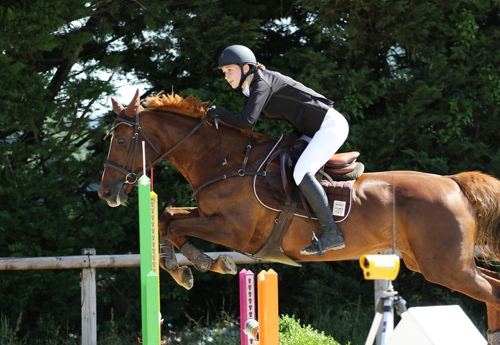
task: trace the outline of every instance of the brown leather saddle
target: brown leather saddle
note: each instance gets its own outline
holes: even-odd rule
[[[297,141],[292,138],[284,141],[292,144],[284,144],[270,155],[264,168],[266,172],[265,176],[256,176],[254,182],[254,193],[258,200],[266,207],[279,212],[274,229],[268,241],[254,256],[260,258],[295,266],[301,266],[297,262],[286,255],[281,247],[281,243],[293,216],[310,217],[315,217],[314,213],[303,205],[300,191],[293,178],[293,170],[298,159],[308,145],[307,141]],[[335,153],[316,175],[321,184],[325,189],[335,221],[339,222],[345,219],[349,214],[352,197],[352,187],[355,181],[364,171],[364,165],[357,161],[360,152]]]
[[[298,204],[302,203],[300,192],[293,178],[293,171],[296,163],[308,144],[306,141],[299,140],[296,143],[289,147],[282,148],[274,152],[269,158],[265,169],[266,173],[266,180],[275,195],[277,199],[289,198],[294,202]],[[358,178],[364,171],[364,165],[356,160],[360,156],[359,152],[353,151],[354,152],[338,153],[334,154],[320,170],[317,175],[327,194],[345,193],[333,190],[330,188],[346,184],[339,184],[334,182],[343,181],[352,181]]]

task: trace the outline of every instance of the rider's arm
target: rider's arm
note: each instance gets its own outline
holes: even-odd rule
[[[270,85],[262,79],[253,80],[250,90],[250,94],[246,102],[245,108],[241,114],[237,114],[227,110],[217,109],[218,116],[224,122],[239,128],[250,129],[254,126],[260,114],[272,95],[272,91]]]

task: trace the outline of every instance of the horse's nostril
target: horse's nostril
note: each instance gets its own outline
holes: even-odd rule
[[[103,192],[105,196],[110,196],[111,194],[111,189],[107,188],[105,188],[104,187]]]

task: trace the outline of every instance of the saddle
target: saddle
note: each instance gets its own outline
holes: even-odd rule
[[[266,173],[266,179],[269,184],[278,198],[282,197],[289,198],[294,202],[300,204],[302,203],[300,192],[293,178],[293,173],[296,163],[308,144],[306,141],[300,140],[295,142],[292,146],[279,149],[270,156],[265,169]],[[319,174],[327,174],[334,181],[349,181],[357,179],[364,172],[364,164],[357,162],[360,152],[353,151],[344,153],[337,153],[332,156],[320,170]]]
[[[265,167],[265,175],[256,176],[254,182],[254,194],[262,205],[279,213],[275,226],[269,239],[265,244],[254,256],[260,258],[295,266],[301,265],[284,253],[281,243],[293,216],[310,217],[314,218],[315,214],[303,205],[301,193],[293,178],[293,171],[296,163],[308,144],[306,141],[298,140],[291,135],[292,139],[288,138],[282,140],[281,148],[270,154]],[[352,187],[355,181],[364,171],[364,165],[357,161],[360,152],[347,152],[333,155],[323,167],[317,172],[316,176],[325,190],[335,221],[339,222],[345,219],[349,214],[352,196]]]

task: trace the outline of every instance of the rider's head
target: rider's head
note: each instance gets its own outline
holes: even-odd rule
[[[229,70],[233,64],[239,66],[240,76],[240,80],[231,80],[226,77],[228,81],[234,88],[241,87],[246,78],[252,73],[254,73],[257,65],[257,61],[255,56],[253,52],[247,47],[242,45],[231,45],[223,50],[219,58],[218,65],[217,69],[221,69],[227,76],[227,72],[232,72]]]

